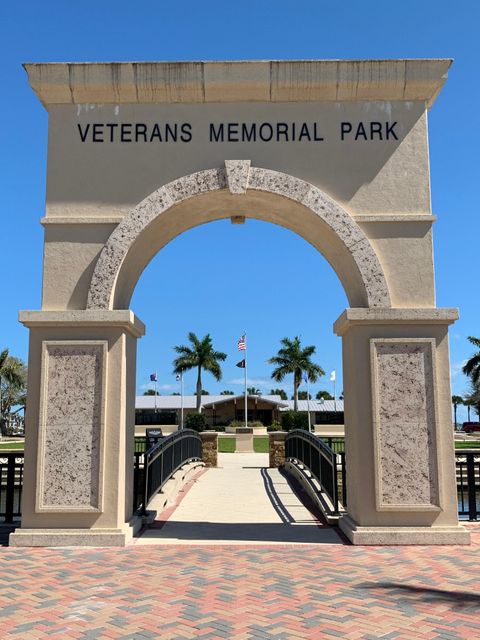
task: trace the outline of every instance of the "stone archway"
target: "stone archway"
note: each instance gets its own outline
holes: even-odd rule
[[[206,170],[182,177],[161,187],[141,202],[119,224],[108,239],[95,266],[88,294],[87,309],[128,308],[130,297],[140,273],[157,250],[156,245],[150,245],[150,251],[140,248],[141,257],[129,255],[133,253],[143,234],[147,234],[154,221],[162,222],[169,210],[198,197],[218,193],[228,194],[234,197],[223,204],[226,210],[222,212],[223,218],[232,208],[234,212],[246,212],[259,206],[259,202],[247,200],[247,192],[277,196],[277,200],[260,202],[261,207],[270,206],[274,211],[260,215],[261,219],[277,221],[293,229],[290,223],[275,215],[279,197],[305,209],[315,216],[314,224],[321,227],[319,250],[330,262],[342,281],[352,306],[379,307],[390,307],[390,296],[382,266],[368,239],[353,218],[331,198],[316,187],[296,177],[267,169],[252,167],[249,160],[226,160],[224,168]],[[218,207],[223,203],[204,199],[202,209],[207,212],[209,207],[213,210],[199,221],[219,218]],[[191,214],[188,220],[172,227],[171,237],[198,223],[197,214]],[[328,247],[333,243],[339,246],[333,254],[329,255]],[[241,204],[239,197],[247,201]],[[299,232],[308,240],[307,234]]]
[[[128,306],[143,268],[170,239],[194,226],[226,217],[254,217],[283,226],[305,238],[329,261],[344,287],[350,305],[335,322],[334,331],[342,337],[345,395],[348,513],[339,524],[354,544],[468,544],[469,533],[458,524],[450,399],[448,328],[458,317],[457,309],[435,309],[427,124],[427,112],[444,83],[450,61],[434,60],[384,61],[283,61],[26,65],[31,84],[49,113],[49,153],[42,310],[21,312],[20,321],[30,329],[22,528],[9,538],[13,545],[124,545],[140,522],[134,515],[131,495],[136,354],[136,342],[145,330]],[[273,131],[268,141],[250,133],[264,123]],[[238,154],[251,160],[223,160]],[[239,122],[249,130],[240,139]]]

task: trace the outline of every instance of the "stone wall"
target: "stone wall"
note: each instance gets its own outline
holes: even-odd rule
[[[285,463],[285,439],[287,435],[287,432],[270,432],[269,435],[269,468],[277,468],[281,466]]]
[[[203,461],[206,467],[218,467],[218,432],[213,432],[206,431],[199,434],[202,440],[203,454]]]

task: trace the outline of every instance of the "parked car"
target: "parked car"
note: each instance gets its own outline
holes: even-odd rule
[[[479,432],[480,430],[480,422],[464,422],[462,426],[462,431],[468,433]]]

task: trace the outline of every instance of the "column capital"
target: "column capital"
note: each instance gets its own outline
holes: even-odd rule
[[[34,311],[28,310],[19,312],[19,321],[25,326],[29,328],[52,327],[111,327],[121,327],[136,337],[142,337],[145,333],[145,326],[141,320],[130,310],[105,310],[90,309],[86,310],[70,310]]]
[[[449,325],[454,323],[459,317],[459,313],[457,308],[348,308],[338,317],[333,326],[335,334],[341,336],[348,332],[353,326],[364,325]]]

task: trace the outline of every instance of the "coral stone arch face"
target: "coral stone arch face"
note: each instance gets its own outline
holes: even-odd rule
[[[313,185],[290,175],[267,169],[251,167],[249,160],[227,160],[222,168],[205,170],[182,177],[161,187],[136,206],[120,223],[112,233],[100,254],[94,270],[89,290],[87,309],[127,308],[137,280],[144,268],[162,246],[181,232],[205,222],[235,215],[246,215],[282,225],[299,234],[316,247],[328,260],[341,280],[351,306],[377,308],[391,306],[386,279],[379,260],[368,239],[352,217],[330,197]],[[166,230],[155,240],[159,224]]]

